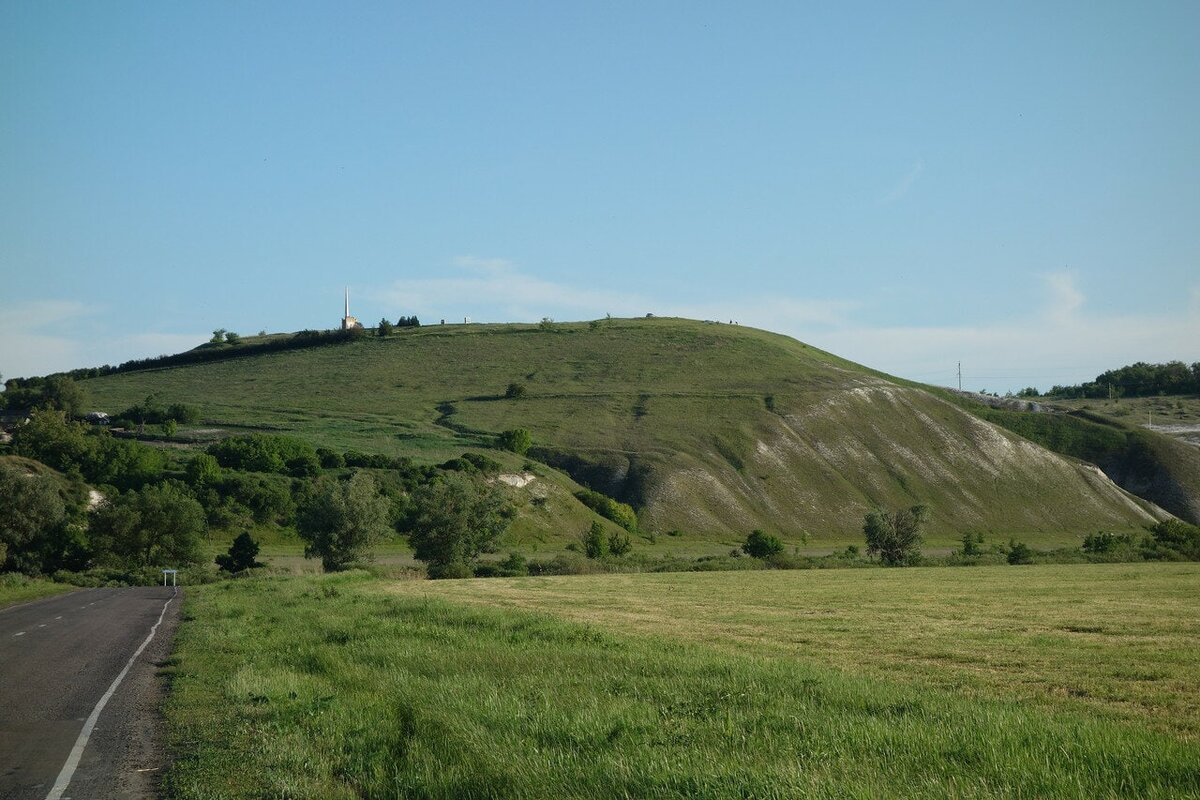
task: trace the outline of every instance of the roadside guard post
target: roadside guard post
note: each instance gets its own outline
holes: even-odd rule
[[[167,585],[167,578],[169,573],[171,579],[171,586],[177,586],[177,569],[163,569],[164,582],[163,584],[165,588]]]

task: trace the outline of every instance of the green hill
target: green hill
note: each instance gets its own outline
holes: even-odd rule
[[[682,533],[679,541],[736,542],[755,526],[777,531],[791,542],[826,548],[860,540],[861,518],[870,507],[927,504],[932,509],[931,541],[948,544],[966,531],[1045,544],[1074,541],[1086,532],[1135,528],[1153,520],[1152,513],[1089,466],[1050,452],[917,385],[893,379],[784,336],[742,327],[675,319],[640,319],[547,325],[462,325],[401,329],[391,336],[94,378],[85,382],[99,408],[115,413],[155,392],[164,401],[198,405],[209,428],[290,431],[320,446],[409,456],[436,462],[491,443],[496,432],[517,427],[529,428],[536,444],[531,457],[565,471],[576,481],[634,505],[645,530]],[[504,397],[510,383],[523,384],[524,397]],[[569,498],[563,478],[545,479]]]

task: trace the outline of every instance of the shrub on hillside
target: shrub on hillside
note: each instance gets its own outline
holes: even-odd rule
[[[532,444],[532,438],[529,430],[522,428],[507,430],[498,435],[497,440],[497,444],[499,448],[523,455],[529,450]]]
[[[222,467],[246,471],[288,473],[290,463],[298,463],[297,458],[307,463],[320,465],[315,450],[308,442],[288,436],[254,433],[225,439],[209,446],[208,452],[216,458]]]
[[[609,553],[608,539],[605,534],[603,526],[600,522],[592,522],[590,527],[582,536],[583,549],[586,556],[593,559],[601,558]]]
[[[609,533],[608,538],[608,549],[610,554],[617,557],[623,556],[629,553],[632,549],[632,541],[628,534],[620,532],[614,531]]]
[[[759,529],[754,529],[747,537],[742,546],[743,552],[755,558],[766,559],[783,551],[783,542],[776,536]]]
[[[1151,530],[1152,536],[1145,539],[1141,550],[1145,558],[1155,560],[1200,560],[1200,526],[1192,525],[1177,519],[1171,519],[1158,522]]]
[[[1123,534],[1119,535],[1107,532],[1098,532],[1098,533],[1085,536],[1081,549],[1086,553],[1095,554],[1109,554],[1122,549],[1132,549],[1135,545],[1134,537],[1130,534]]]
[[[619,525],[626,530],[632,533],[636,533],[638,528],[636,513],[631,506],[613,499],[593,490],[585,489],[576,493],[577,499],[602,516]]]

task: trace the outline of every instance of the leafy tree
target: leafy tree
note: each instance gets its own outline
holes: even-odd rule
[[[755,529],[748,536],[741,549],[748,555],[756,558],[765,559],[783,551],[783,545],[780,539],[776,536],[759,529]]]
[[[513,515],[512,510],[495,487],[476,482],[462,473],[448,473],[421,486],[412,495],[406,529],[416,558],[426,563],[430,578],[456,577],[473,574],[472,566],[480,554],[492,550],[497,539],[507,528]]]
[[[312,497],[303,503],[297,514],[297,531],[306,542],[305,558],[321,557],[324,571],[331,572],[345,570],[356,564],[373,559],[373,547],[390,533],[389,517],[390,503],[378,491],[375,480],[367,473],[357,472],[347,481],[322,480]]]
[[[207,453],[198,453],[191,458],[185,469],[185,475],[188,484],[194,487],[206,486],[216,482],[221,476],[221,468],[215,457]]]
[[[89,528],[96,555],[100,560],[126,567],[144,567],[158,565],[191,564],[199,561],[201,540],[205,530],[205,517],[201,505],[179,484],[168,482],[125,493],[93,512]]]
[[[66,512],[64,503],[58,491],[47,478],[27,474],[21,470],[0,462],[0,570],[37,574],[42,569],[43,551],[53,534],[65,524]]]
[[[88,460],[83,464],[82,471],[84,476],[93,483],[112,485],[122,489],[137,488],[160,479],[166,467],[167,459],[162,450],[134,441],[117,439],[105,432],[88,437],[92,445]]]
[[[227,331],[224,336],[225,342],[232,345],[240,344],[241,338],[238,333],[231,331]]]
[[[213,344],[222,344],[225,340],[226,330],[222,328],[214,330],[210,343]]]
[[[47,378],[41,392],[41,398],[38,404],[41,408],[56,409],[65,412],[68,417],[78,417],[84,414],[89,400],[86,391],[70,377],[58,375]]]
[[[86,434],[83,424],[68,421],[64,412],[59,410],[42,410],[32,412],[27,423],[17,428],[13,435],[12,448],[14,453],[34,459],[64,472],[74,469],[82,471],[84,466],[91,462],[94,451],[93,441]]]
[[[259,545],[248,532],[242,532],[232,543],[226,554],[216,556],[215,561],[221,570],[234,574],[251,569],[266,566],[262,562],[258,562],[256,558],[260,549]]]
[[[380,337],[386,337],[392,335],[394,327],[390,321],[383,317],[378,324],[377,329],[377,335]]]
[[[928,516],[927,506],[915,505],[907,509],[900,509],[891,515],[879,508],[869,512],[864,519],[864,532],[869,556],[878,554],[883,564],[890,566],[904,566],[916,564],[920,561],[921,529]]]
[[[527,429],[521,428],[503,431],[498,437],[498,444],[501,449],[507,450],[522,455],[526,454],[532,444],[532,438],[530,433]]]
[[[178,424],[174,419],[167,419],[162,425],[163,434],[167,438],[173,438],[177,432]]]
[[[602,524],[594,521],[587,532],[585,532],[582,538],[585,553],[588,558],[599,558],[609,553],[609,543]]]

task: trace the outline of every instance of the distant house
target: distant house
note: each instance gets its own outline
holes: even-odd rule
[[[107,413],[99,411],[93,411],[85,415],[84,419],[88,422],[95,425],[109,425],[111,421],[110,417]]]

